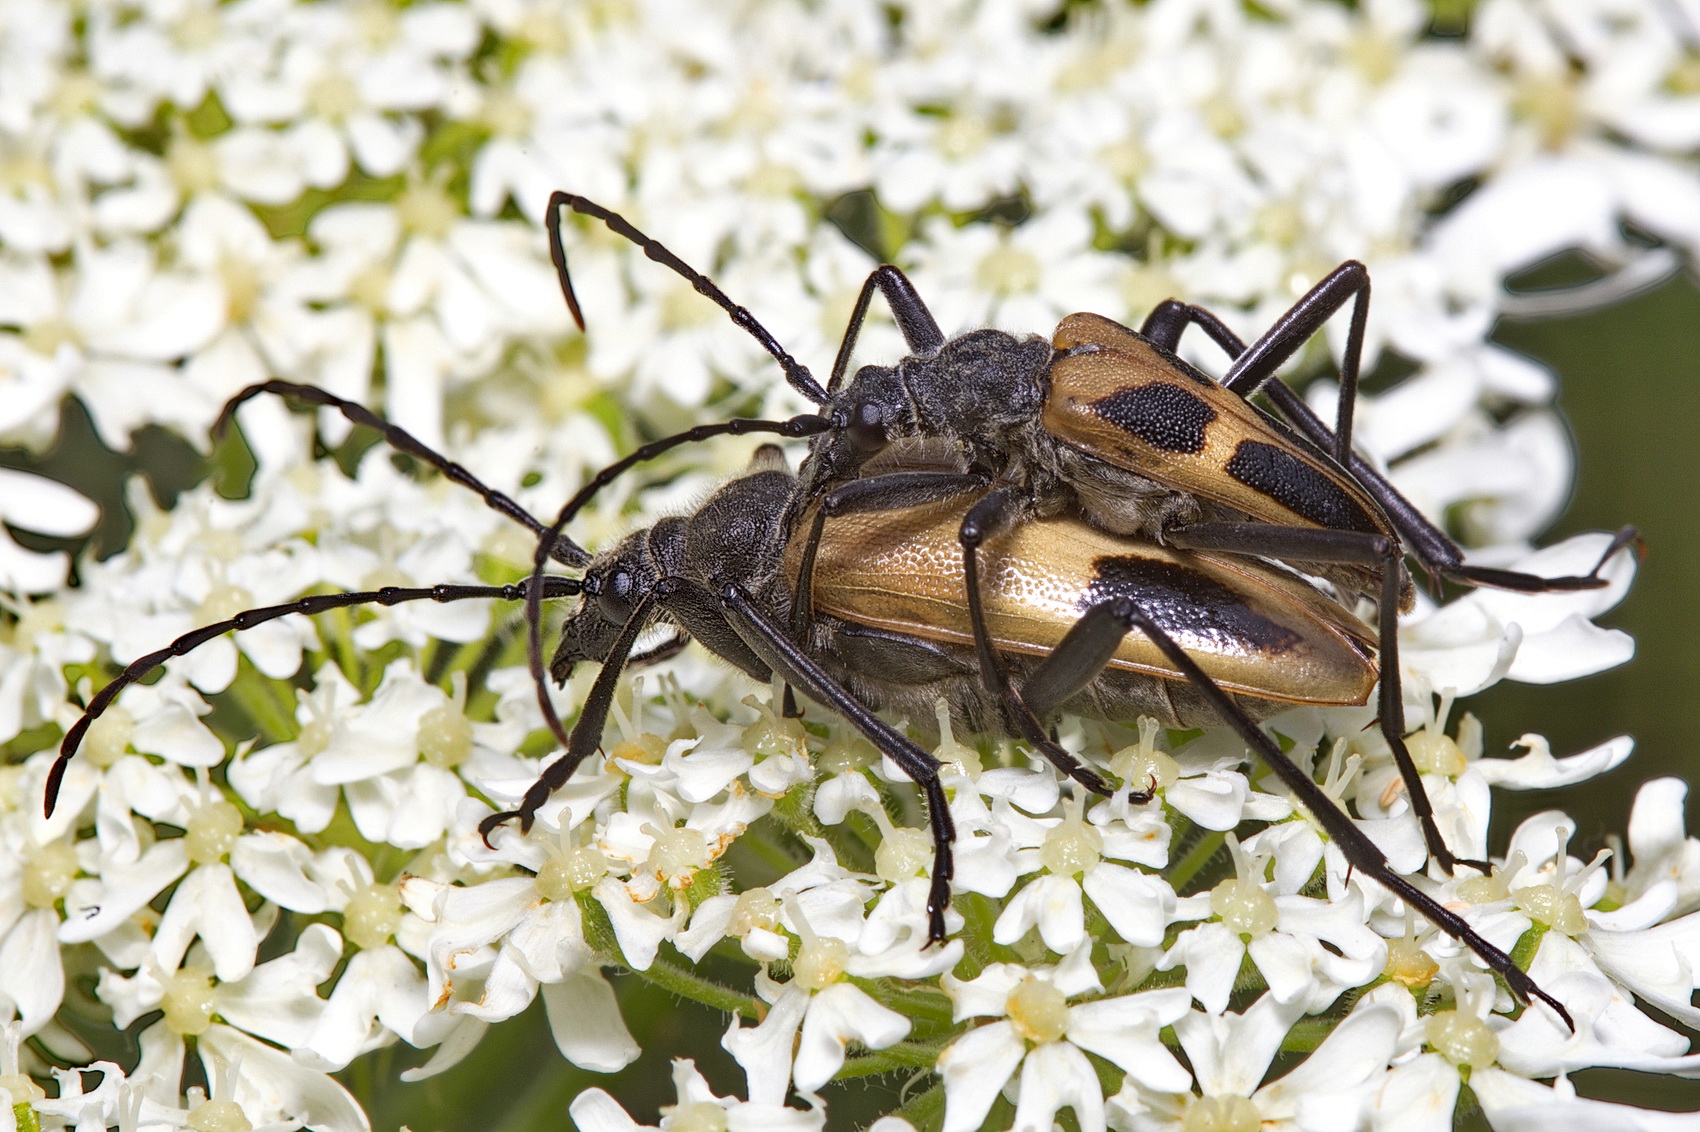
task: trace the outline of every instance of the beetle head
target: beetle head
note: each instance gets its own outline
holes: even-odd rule
[[[654,528],[633,532],[611,549],[596,556],[585,570],[579,604],[567,617],[562,627],[560,642],[550,662],[550,673],[557,682],[564,684],[579,661],[602,662],[639,602],[647,595],[658,577],[651,545],[652,538],[663,524],[677,524],[679,520],[664,520]]]

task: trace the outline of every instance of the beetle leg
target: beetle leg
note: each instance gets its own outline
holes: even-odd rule
[[[935,353],[947,341],[936,321],[907,277],[895,265],[880,265],[864,281],[836,357],[827,388],[829,395],[837,392],[845,374],[875,289],[883,295],[904,337],[911,356]]]
[[[1369,271],[1359,261],[1348,261],[1340,265],[1302,297],[1248,348],[1221,321],[1207,311],[1171,300],[1159,305],[1147,318],[1140,333],[1173,352],[1188,322],[1195,322],[1229,353],[1232,363],[1221,384],[1246,399],[1270,382],[1276,371],[1350,299],[1353,303],[1346,347],[1341,361],[1338,417],[1333,435],[1320,444],[1344,466],[1351,451],[1351,434],[1370,291]]]
[[[1105,603],[1115,618],[1145,634],[1213,705],[1222,719],[1234,728],[1341,850],[1352,868],[1364,872],[1441,929],[1470,948],[1489,968],[1503,978],[1514,995],[1525,1003],[1536,997],[1552,1008],[1575,1033],[1574,1021],[1563,1005],[1542,989],[1512,958],[1473,929],[1462,917],[1420,889],[1393,868],[1377,846],[1337,804],[1247,715],[1147,613],[1128,597],[1117,597]]]
[[[928,902],[929,942],[942,942],[946,937],[944,915],[950,900],[955,830],[939,776],[942,763],[860,702],[843,684],[819,666],[798,643],[787,637],[780,627],[740,585],[727,585],[719,594],[727,619],[749,645],[789,682],[846,718],[873,746],[887,756],[923,790],[934,844],[934,861]]]
[[[1639,543],[1634,527],[1622,528],[1589,575],[1548,578],[1520,572],[1464,565],[1462,550],[1393,487],[1386,477],[1360,456],[1348,451],[1344,466],[1387,513],[1409,553],[1415,556],[1432,578],[1445,577],[1466,584],[1530,593],[1564,592],[1605,587],[1607,581],[1598,576],[1608,560],[1626,546]],[[1152,310],[1140,332],[1157,344],[1172,351],[1188,323],[1197,325],[1232,358],[1237,359],[1248,349],[1243,341],[1209,310],[1168,299]],[[1279,381],[1268,381],[1260,388],[1281,415],[1312,442],[1326,451],[1341,451],[1338,439],[1297,393]]]
[[[672,635],[644,651],[630,655],[627,661],[628,667],[642,667],[662,662],[678,655],[689,645],[692,639],[690,635],[676,631]]]
[[[493,831],[511,818],[518,817],[522,831],[529,831],[535,820],[537,811],[555,791],[562,787],[581,763],[599,748],[606,720],[631,650],[637,638],[647,626],[654,608],[667,595],[666,578],[637,602],[630,616],[612,646],[582,707],[563,754],[545,768],[539,777],[526,791],[518,808],[488,816],[479,823],[478,830],[488,847]]]
[[[998,699],[1012,730],[1036,748],[1058,769],[1093,792],[1108,796],[1112,792],[1101,776],[1083,764],[1053,740],[1023,696],[995,648],[987,625],[979,579],[979,550],[984,541],[1025,516],[1030,508],[1028,494],[1020,488],[1005,486],[992,490],[969,509],[958,532],[962,549],[966,595],[982,679],[987,690]]]
[[[774,336],[744,307],[733,302],[711,279],[692,268],[667,248],[638,229],[622,216],[582,196],[556,191],[551,194],[545,213],[551,256],[565,300],[578,328],[583,332],[585,323],[569,274],[561,228],[563,207],[599,220],[611,230],[640,247],[648,258],[663,265],[685,279],[697,292],[720,306],[736,325],[747,332],[780,364],[790,385],[817,406],[827,404],[829,397],[806,367],[785,351]]]
[[[792,637],[799,641],[808,642],[813,622],[813,575],[826,518],[856,513],[904,509],[944,500],[985,486],[984,476],[923,471],[919,472],[897,472],[848,481],[825,494],[816,510],[804,545],[794,592],[791,619]]]
[[[491,509],[517,522],[539,536],[545,532],[545,525],[517,502],[504,493],[485,484],[462,465],[437,452],[409,432],[383,418],[366,406],[314,386],[279,380],[269,380],[246,386],[225,404],[211,430],[215,440],[221,438],[228,429],[236,412],[243,404],[261,394],[268,393],[306,404],[334,409],[354,424],[378,430],[390,446],[438,470],[445,478],[478,494]],[[591,556],[570,539],[557,535],[548,554],[559,563],[576,566],[585,564]]]
[[[371,604],[389,606],[426,599],[441,603],[483,598],[517,601],[525,599],[531,584],[524,582],[498,586],[446,584],[429,587],[386,587],[376,590],[314,595],[291,602],[242,611],[227,619],[203,626],[177,638],[165,647],[135,659],[90,700],[83,713],[64,735],[58,756],[48,773],[44,798],[44,813],[51,818],[65,771],[92,723],[109,708],[121,692],[175,657],[184,656],[209,641],[226,634],[247,629],[293,614],[313,615],[338,609]],[[570,596],[580,592],[580,580],[546,575],[541,589],[543,598]]]
[[[1485,873],[1491,868],[1488,862],[1454,858],[1435,822],[1432,805],[1404,740],[1405,723],[1398,657],[1398,624],[1401,548],[1392,540],[1376,533],[1313,528],[1299,528],[1260,523],[1208,523],[1165,532],[1165,542],[1182,549],[1250,555],[1300,562],[1378,566],[1382,587],[1378,603],[1378,646],[1380,673],[1379,724],[1409,794],[1412,811],[1419,822],[1430,854],[1449,874],[1461,863]]]
[[[1603,588],[1610,583],[1599,573],[1617,552],[1640,541],[1634,527],[1621,528],[1591,573],[1580,576],[1547,577],[1521,572],[1465,565],[1463,550],[1398,492],[1384,476],[1360,456],[1353,454],[1347,467],[1355,479],[1381,504],[1412,554],[1431,573],[1465,584],[1528,593],[1563,592]],[[1263,388],[1276,410],[1311,440],[1326,447],[1331,441],[1326,425],[1294,391],[1274,381]]]

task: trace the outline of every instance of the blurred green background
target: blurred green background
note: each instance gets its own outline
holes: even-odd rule
[[[1550,537],[1632,523],[1641,529],[1648,551],[1630,598],[1602,620],[1636,636],[1639,654],[1630,665],[1580,681],[1548,687],[1505,684],[1464,703],[1485,721],[1489,753],[1504,753],[1507,744],[1528,730],[1547,734],[1557,755],[1572,754],[1624,732],[1637,737],[1637,752],[1623,767],[1599,780],[1562,792],[1499,796],[1496,812],[1496,853],[1521,817],[1557,805],[1577,817],[1581,855],[1591,855],[1608,832],[1624,830],[1636,785],[1657,775],[1686,775],[1692,755],[1686,725],[1700,692],[1700,534],[1700,289],[1681,278],[1612,309],[1560,321],[1503,324],[1495,338],[1552,366],[1561,375],[1561,402],[1575,433],[1580,463],[1576,496]],[[616,978],[634,1032],[645,1049],[643,1061],[614,1080],[573,1070],[555,1054],[539,1009],[493,1031],[469,1061],[446,1076],[413,1086],[397,1085],[394,1076],[419,1056],[400,1046],[358,1063],[342,1076],[366,1103],[378,1129],[553,1129],[565,1126],[566,1105],[581,1089],[599,1084],[616,1092],[640,1121],[652,1122],[673,1096],[667,1068],[670,1057],[694,1051],[718,1091],[742,1091],[741,1075],[717,1045],[725,1020],[701,1007],[686,1007],[632,976]],[[95,440],[84,415],[73,403],[54,449],[41,455],[0,449],[0,465],[35,469],[72,484],[102,503],[106,515],[93,540],[97,554],[118,550],[128,537],[129,521],[118,502],[119,483],[130,473],[145,469],[162,504],[204,472],[200,461],[181,442],[153,429],[140,435],[132,453],[110,453]],[[1575,1078],[1582,1093],[1662,1108],[1700,1109],[1700,1082],[1592,1069]],[[885,1080],[829,1088],[833,1129],[856,1127],[881,1111],[904,1082]],[[43,550],[60,544],[14,532],[24,544]],[[1460,1119],[1463,1127],[1481,1127],[1479,1115]]]

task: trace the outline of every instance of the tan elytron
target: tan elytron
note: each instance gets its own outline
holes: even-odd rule
[[[1042,656],[1054,648],[1092,604],[1117,594],[1134,598],[1223,688],[1259,698],[1309,704],[1364,703],[1377,677],[1369,629],[1297,576],[1256,559],[1179,552],[1149,542],[1112,535],[1072,518],[1027,521],[983,544],[981,585],[990,636],[1002,652]],[[826,522],[814,572],[814,608],[833,617],[938,642],[972,645],[958,530],[968,503],[956,500],[926,506],[837,517]],[[1146,637],[1134,631],[1122,641],[1110,667],[1176,680],[1184,678]],[[801,540],[794,540],[786,562],[789,577],[796,579]]]
[[[1058,358],[1052,367],[1042,423],[1049,433],[1075,449],[1174,488],[1226,505],[1254,519],[1286,525],[1394,534],[1378,505],[1347,473],[1315,455],[1236,394],[1200,374],[1182,368],[1143,337],[1104,317],[1082,312],[1068,316],[1057,327],[1051,343],[1060,351],[1077,351]]]

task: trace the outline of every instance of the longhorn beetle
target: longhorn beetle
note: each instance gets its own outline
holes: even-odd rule
[[[1001,721],[1003,705],[981,678],[978,642],[985,633],[955,598],[967,568],[956,537],[964,516],[989,489],[983,480],[948,498],[833,520],[811,541],[818,606],[806,639],[791,634],[804,548],[788,518],[801,490],[776,446],[760,449],[750,471],[724,485],[690,515],[660,520],[587,561],[581,579],[550,575],[513,586],[445,586],[325,595],[250,611],[193,632],[133,663],[95,697],[68,734],[48,785],[50,813],[62,769],[86,730],[123,688],[216,635],[286,616],[368,603],[577,596],[550,668],[560,681],[583,659],[602,664],[562,754],[526,792],[518,810],[489,817],[479,827],[486,837],[509,816],[528,828],[539,809],[599,745],[619,680],[641,633],[657,620],[669,622],[757,681],[777,676],[838,713],[916,782],[925,797],[935,854],[928,903],[929,939],[945,938],[955,834],[936,758],[875,713],[881,706],[914,711],[942,696],[964,718]],[[1182,551],[1096,529],[1074,515],[1021,523],[990,537],[981,548],[989,567],[983,595],[1007,678],[1033,711],[1074,710],[1118,720],[1146,712],[1179,727],[1220,720],[1235,728],[1358,868],[1473,950],[1525,1002],[1538,997],[1570,1023],[1566,1009],[1458,915],[1402,877],[1344,811],[1257,726],[1256,719],[1291,702],[1362,703],[1376,678],[1367,628],[1300,577],[1256,558]],[[569,519],[602,478],[597,476],[566,510]],[[1138,791],[1129,800],[1142,805],[1154,794]]]
[[[1066,317],[1049,340],[980,329],[948,341],[907,277],[891,264],[876,268],[863,284],[825,389],[752,318],[702,275],[617,214],[582,197],[556,192],[546,213],[551,248],[569,310],[585,326],[567,267],[560,225],[566,208],[598,219],[721,306],[780,362],[792,387],[822,408],[792,519],[813,508],[792,632],[806,637],[812,591],[807,583],[823,523],[832,515],[905,507],[961,491],[960,472],[906,469],[883,476],[861,476],[865,462],[894,443],[929,437],[957,444],[971,473],[991,477],[996,487],[965,514],[959,534],[967,601],[984,679],[1005,706],[1007,726],[1090,789],[1108,793],[1102,779],[1058,747],[1010,682],[987,631],[979,587],[978,548],[993,534],[1033,517],[1073,508],[1107,531],[1144,535],[1171,546],[1280,559],[1326,578],[1343,593],[1376,599],[1382,678],[1377,720],[1408,791],[1430,854],[1450,873],[1458,863],[1437,827],[1421,776],[1407,749],[1397,647],[1397,618],[1415,599],[1403,559],[1409,549],[1437,587],[1440,579],[1538,594],[1604,587],[1601,569],[1636,533],[1623,528],[1589,575],[1553,578],[1467,565],[1461,550],[1351,449],[1351,430],[1371,284],[1363,264],[1348,260],[1313,288],[1249,348],[1209,311],[1173,300],[1158,305],[1138,332],[1091,313]],[[1337,421],[1332,433],[1274,372],[1348,302],[1352,304]],[[844,382],[857,338],[875,292],[884,297],[912,353],[892,367],[865,366]],[[1220,385],[1173,353],[1190,323],[1196,323],[1230,354],[1234,362]],[[1263,413],[1246,399],[1261,390],[1293,428]],[[533,669],[541,677],[536,598],[532,598]]]

